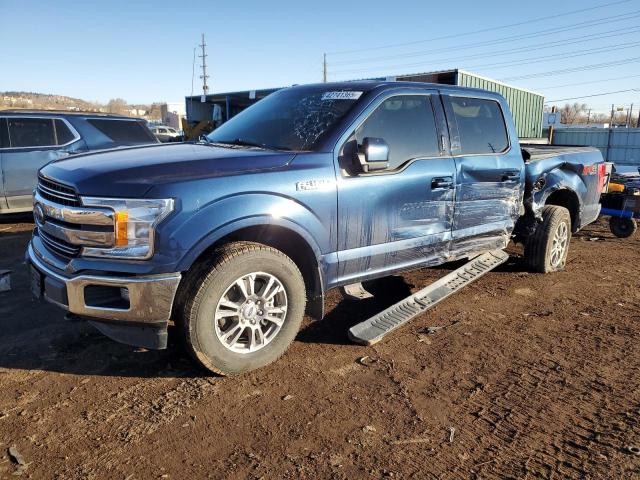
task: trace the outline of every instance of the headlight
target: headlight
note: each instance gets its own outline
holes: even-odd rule
[[[153,247],[155,228],[174,208],[174,199],[112,199],[89,197],[80,197],[84,206],[108,207],[114,210],[114,226],[115,240],[113,248],[84,247],[82,251],[83,256],[111,258],[148,259],[153,253]]]

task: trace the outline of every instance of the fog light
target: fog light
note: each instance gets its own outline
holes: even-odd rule
[[[130,301],[129,291],[128,288],[124,287],[120,289],[120,291],[121,297],[128,302]]]

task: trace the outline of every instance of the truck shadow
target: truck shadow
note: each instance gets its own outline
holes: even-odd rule
[[[111,376],[145,378],[182,378],[207,376],[208,372],[191,361],[186,352],[176,340],[177,335],[170,335],[171,341],[166,350],[154,351],[119,344],[107,338],[87,324],[69,322],[64,319],[57,322],[53,321],[54,329],[47,326],[37,333],[30,331],[0,342],[0,369],[16,369],[28,371],[44,371],[86,376]],[[27,336],[32,338],[27,342]]]
[[[9,224],[29,223],[33,223],[34,219],[32,213],[28,212],[29,213],[20,213],[4,214],[0,215],[0,225]]]
[[[334,292],[329,293],[325,306],[329,311],[321,321],[312,322],[298,334],[297,340],[306,343],[320,343],[342,345],[354,345],[348,338],[347,332],[352,326],[365,320],[407,297],[412,293],[424,287],[465,264],[467,260],[461,260],[428,269],[438,274],[430,276],[427,281],[418,285],[412,283],[403,276],[392,276],[369,282],[363,282],[364,288],[373,294],[372,298],[357,300],[342,297],[340,293]],[[522,256],[512,253],[509,260],[495,269],[492,273],[506,274],[528,272]],[[462,290],[458,295],[465,294]]]
[[[331,292],[327,301],[329,309],[334,304],[336,305],[325,316],[323,320],[314,322],[301,331],[296,340],[307,343],[319,343],[345,345],[352,344],[347,336],[347,332],[350,327],[366,319],[396,303],[411,294],[412,284],[408,283],[402,276],[391,276],[370,282],[362,282],[365,289],[371,293],[374,297],[358,300],[343,298],[339,292]]]

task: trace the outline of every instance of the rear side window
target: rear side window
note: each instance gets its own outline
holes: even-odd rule
[[[148,143],[156,141],[139,122],[128,120],[102,119],[88,119],[87,122],[93,126],[116,143]]]
[[[479,154],[487,154],[504,152],[508,147],[509,143],[504,118],[498,102],[484,99],[460,97],[450,97],[452,108],[456,121],[460,138],[461,148],[461,153],[466,155]]]
[[[423,95],[405,95],[392,97],[384,101],[355,132],[355,137],[360,148],[365,137],[383,138],[389,146],[389,169],[396,169],[411,159],[426,157],[439,156],[439,151],[434,113],[429,96]]]
[[[8,126],[8,136],[5,146],[9,146],[13,148],[49,147],[69,144],[77,138],[65,122],[61,119],[41,118],[25,117],[27,118],[12,117],[7,118]]]
[[[53,123],[52,119],[40,118],[8,118],[8,122],[10,146],[14,148],[27,147],[55,146],[56,144]]]

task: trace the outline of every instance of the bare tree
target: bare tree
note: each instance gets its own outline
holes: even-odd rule
[[[584,115],[588,109],[588,105],[584,103],[581,104],[576,102],[572,104],[565,104],[565,106],[560,109],[562,123],[567,124],[571,124],[578,123]]]
[[[127,103],[124,99],[120,98],[112,99],[107,103],[107,112],[112,113],[123,115],[127,113],[127,107],[128,107]]]

